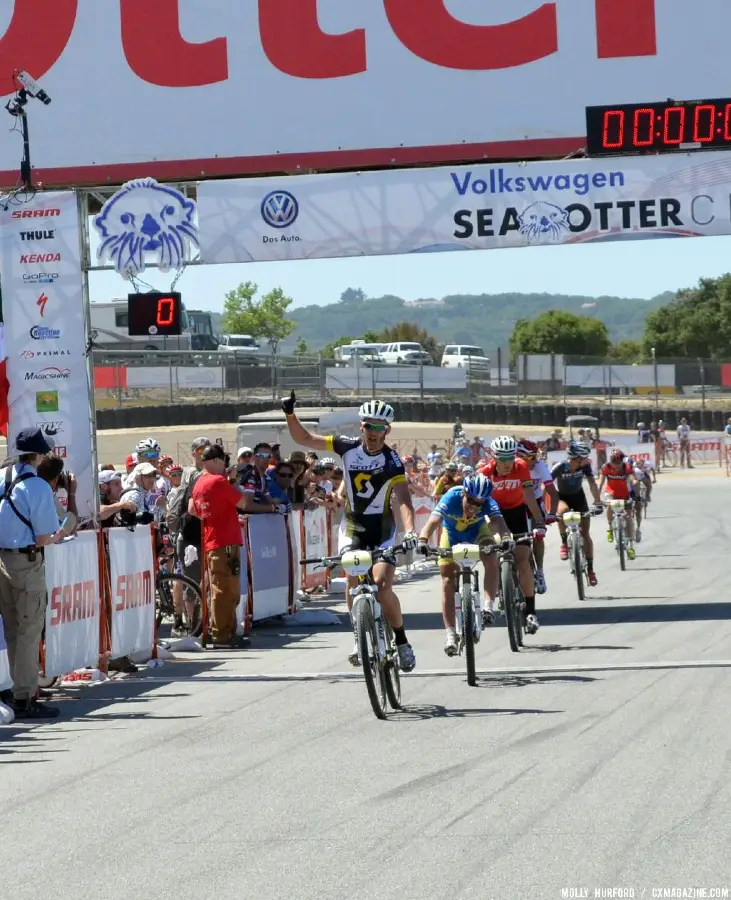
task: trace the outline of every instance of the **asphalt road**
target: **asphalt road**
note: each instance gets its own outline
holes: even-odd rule
[[[731,519],[725,478],[670,475],[662,476],[637,558],[624,575],[597,525],[599,587],[579,606],[566,566],[558,560],[556,534],[550,535],[547,571],[549,592],[541,602],[541,629],[521,654],[511,654],[504,627],[488,631],[478,649],[479,685],[467,687],[460,662],[443,655],[437,577],[423,578],[400,588],[419,671],[403,679],[406,710],[383,723],[373,718],[362,681],[344,663],[351,639],[347,626],[315,629],[281,623],[255,630],[251,650],[221,655],[212,652],[149,671],[149,676],[69,693],[59,722],[39,727],[0,727],[0,823],[4,861],[1,896],[19,900],[126,900],[133,897],[232,900],[368,900],[380,896],[411,900],[548,900],[569,896],[633,896],[596,890],[634,889],[634,896],[730,896],[709,890],[731,888],[731,740],[731,608],[727,595]],[[707,889],[704,895],[652,893],[694,886]]]

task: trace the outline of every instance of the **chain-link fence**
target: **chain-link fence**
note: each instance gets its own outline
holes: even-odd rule
[[[94,351],[95,400],[98,409],[137,406],[275,399],[294,389],[303,401],[318,404],[331,400],[369,397],[485,401],[569,402],[657,407],[684,405],[714,408],[727,407],[731,398],[731,363],[706,360],[653,358],[633,364],[581,356],[525,355],[511,361],[505,351],[498,351],[494,363],[449,369],[420,363],[411,366],[369,365],[358,368],[314,355],[252,357],[250,353],[210,353],[150,351],[128,352]]]

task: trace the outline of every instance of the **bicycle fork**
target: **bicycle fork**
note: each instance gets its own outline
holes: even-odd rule
[[[351,622],[353,626],[356,643],[359,639],[355,626],[357,620],[356,611],[360,604],[364,603],[369,605],[376,626],[377,642],[377,656],[379,664],[383,665],[387,657],[386,635],[382,609],[377,597],[377,587],[368,585],[361,585],[352,592],[354,597],[353,606],[351,612]]]
[[[465,644],[464,622],[462,612],[461,591],[463,579],[470,579],[472,590],[473,622],[473,634],[479,642],[482,630],[482,605],[480,601],[479,584],[479,575],[476,569],[468,573],[461,573],[457,581],[457,591],[455,591],[455,611],[457,632],[460,636],[459,643],[459,654],[462,654]]]

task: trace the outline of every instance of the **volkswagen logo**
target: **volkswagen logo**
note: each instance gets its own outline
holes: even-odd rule
[[[280,229],[291,226],[297,219],[299,212],[298,202],[292,194],[286,191],[273,191],[265,196],[261,206],[261,214],[264,221],[272,227]]]

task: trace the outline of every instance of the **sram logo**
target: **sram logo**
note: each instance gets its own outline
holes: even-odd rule
[[[52,612],[51,627],[94,617],[99,607],[94,580],[80,582],[54,587],[50,596],[50,604]]]
[[[27,219],[53,217],[57,217],[61,215],[61,211],[58,209],[25,209],[23,210],[17,210],[12,212],[11,217],[14,219]]]
[[[115,608],[117,612],[149,605],[153,603],[153,597],[151,573],[148,569],[141,572],[125,575],[121,575],[117,577]]]

